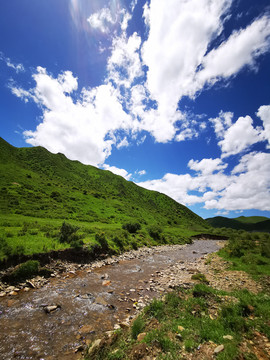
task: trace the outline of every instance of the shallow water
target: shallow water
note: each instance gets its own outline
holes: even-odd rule
[[[76,348],[83,344],[87,344],[96,336],[105,331],[112,330],[114,325],[134,313],[133,304],[140,296],[148,296],[152,298],[158,294],[147,289],[147,282],[154,271],[161,271],[177,261],[193,261],[204,254],[217,251],[219,247],[216,241],[210,240],[196,240],[193,244],[184,246],[181,250],[177,247],[130,260],[125,260],[113,265],[107,265],[96,269],[89,273],[85,270],[81,270],[74,273],[62,274],[60,278],[52,278],[44,287],[26,292],[21,292],[16,296],[7,296],[0,300],[0,356],[2,360],[15,359],[63,359],[67,360],[80,358],[80,354],[75,352]],[[45,305],[59,305],[58,309],[48,314],[44,310]],[[103,277],[108,275],[108,282],[105,286]],[[129,302],[120,301],[123,297],[127,297]]]

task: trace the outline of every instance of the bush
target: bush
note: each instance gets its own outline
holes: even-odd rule
[[[149,226],[147,230],[148,230],[149,235],[155,240],[161,240],[162,236],[162,231],[163,231],[161,227],[158,225],[153,225]]]
[[[103,233],[99,233],[95,235],[96,242],[97,241],[100,245],[102,250],[104,251],[108,251],[109,247],[106,237],[105,238],[105,233],[101,232]]]
[[[132,338],[136,340],[138,335],[144,330],[145,324],[144,320],[139,316],[133,323],[131,329],[131,334]]]
[[[132,222],[124,224],[122,226],[123,229],[128,231],[130,233],[135,233],[139,230],[141,229],[141,225],[138,223],[130,223]]]
[[[79,227],[74,226],[65,222],[64,221],[60,229],[60,237],[59,239],[60,243],[65,243],[65,242],[70,244],[75,242],[79,240],[80,238],[81,237],[77,234],[75,233],[78,231]]]
[[[10,277],[12,281],[23,281],[32,277],[38,275],[39,269],[39,261],[35,260],[30,260],[26,262],[19,265],[19,267],[13,271]]]
[[[8,244],[5,238],[1,237],[0,238],[0,253],[1,253],[5,256],[9,257],[11,255],[12,251],[12,249]]]

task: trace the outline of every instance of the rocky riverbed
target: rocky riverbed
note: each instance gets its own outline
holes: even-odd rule
[[[73,264],[57,261],[47,266],[53,271],[50,279],[39,277],[13,287],[1,283],[0,304],[0,327],[6,331],[1,331],[0,338],[0,348],[2,359],[73,359],[80,358],[82,351],[97,337],[106,331],[127,326],[134,316],[154,297],[158,297],[177,286],[190,287],[195,282],[191,278],[193,274],[204,273],[212,286],[231,290],[239,285],[239,277],[236,278],[233,272],[227,272],[225,277],[219,275],[227,265],[214,255],[211,259],[206,261],[207,255],[218,250],[222,243],[212,240],[196,240],[192,245],[184,245],[164,246],[152,248],[143,248],[99,261],[84,265]],[[246,287],[253,291],[257,291],[258,284],[252,283],[244,273],[240,276],[242,286]]]

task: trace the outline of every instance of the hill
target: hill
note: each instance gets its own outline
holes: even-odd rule
[[[270,232],[270,219],[266,217],[257,216],[245,217],[243,216],[235,218],[228,218],[220,216],[216,217],[206,219],[206,220],[209,224],[210,225],[216,228],[220,228],[222,227],[235,229],[240,230],[251,231],[266,232]]]
[[[0,235],[9,246],[23,247],[23,253],[30,253],[41,250],[46,251],[52,248],[58,249],[69,244],[60,244],[57,238],[61,224],[65,221],[80,228],[79,233],[85,244],[95,242],[95,234],[100,231],[107,232],[109,237],[117,230],[121,231],[124,224],[131,223],[137,223],[141,228],[139,232],[135,231],[132,240],[136,240],[138,246],[156,241],[177,241],[208,228],[208,223],[184,206],[165,195],[157,192],[144,189],[129,181],[108,171],[67,159],[63,154],[53,154],[41,147],[15,148],[0,137],[0,212],[2,220],[0,224]],[[152,233],[150,227],[156,227]],[[130,236],[121,232],[121,236]],[[156,232],[156,236],[148,235]]]

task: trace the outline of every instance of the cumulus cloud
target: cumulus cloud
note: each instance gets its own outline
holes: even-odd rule
[[[193,170],[197,172],[201,172],[204,175],[209,175],[216,171],[225,170],[228,165],[223,163],[221,159],[217,158],[215,159],[209,158],[211,159],[203,159],[200,161],[191,159],[188,164],[188,167]]]
[[[156,0],[152,0],[148,8],[147,4],[144,9],[144,14],[146,21],[149,25],[149,36],[142,49],[142,56],[144,63],[148,68],[147,75],[147,86],[152,96],[158,103],[159,109],[161,116],[168,116],[171,118],[175,111],[179,100],[183,95],[189,95],[194,92],[193,87],[194,78],[196,70],[201,63],[204,56],[210,43],[222,30],[222,21],[221,17],[226,13],[231,3],[229,0],[216,0],[218,1],[202,0],[199,2],[195,0],[182,1],[176,0],[170,0],[166,2]]]
[[[213,123],[215,131],[216,134],[218,138],[223,138],[227,129],[232,125],[233,113],[231,112],[226,112],[220,111],[219,116],[216,118],[210,118],[209,121]]]
[[[264,129],[262,132],[262,135],[265,140],[268,141],[268,145],[267,148],[270,148],[270,105],[265,105],[260,107],[256,115],[262,120]]]
[[[117,175],[119,175],[123,177],[127,180],[131,180],[130,179],[132,175],[133,174],[129,174],[125,169],[114,167],[116,166],[111,166],[106,164],[102,164],[104,165],[102,166],[104,170],[108,170]]]
[[[222,152],[222,156],[223,158],[228,156],[237,154],[245,150],[254,144],[261,141],[262,139],[258,130],[253,127],[253,119],[249,116],[244,117],[239,117],[237,121],[230,127],[227,130],[224,135],[224,139],[218,142],[218,144],[221,148]]]
[[[143,76],[142,66],[139,55],[139,50],[141,43],[141,39],[136,32],[132,35],[128,39],[125,34],[119,37],[114,38],[112,45],[112,53],[108,60],[107,67],[109,74],[107,79],[113,80],[117,86],[123,85],[129,89],[134,79]]]
[[[72,94],[78,87],[77,79],[73,76],[71,72],[65,72],[56,78],[47,73],[46,69],[39,67],[33,77],[36,83],[34,88],[24,92],[20,89],[13,88],[13,93],[18,96],[35,101],[42,110],[42,121],[35,130],[29,130],[24,132],[25,140],[30,144],[43,146],[53,153],[61,152],[71,159],[76,159],[86,164],[96,165],[103,164],[107,157],[111,154],[112,146],[117,144],[121,146],[127,145],[124,139],[120,140],[114,136],[114,132],[121,129],[124,133],[132,127],[131,117],[123,109],[119,99],[119,93],[110,83],[91,89],[83,89],[80,98],[74,102]]]
[[[202,65],[203,69],[199,72],[196,78],[198,82],[198,87],[202,87],[205,83],[209,82],[214,83],[220,78],[228,78],[238,73],[244,66],[248,66],[252,68],[256,68],[256,58],[269,51],[270,45],[269,37],[270,33],[270,20],[268,16],[264,16],[256,20],[246,28],[235,32],[217,48],[211,51],[203,58]]]
[[[226,164],[222,165],[222,159],[204,159],[200,161],[192,161],[188,165],[198,172],[194,177],[189,174],[166,174],[162,179],[158,179],[137,183],[138,185],[146,188],[164,193],[171,197],[177,201],[186,205],[192,205],[202,203],[206,209],[216,209],[221,211],[254,209],[265,210],[270,210],[270,180],[269,176],[270,170],[270,154],[260,152],[256,153],[251,153],[243,156],[238,164],[229,175],[222,172],[222,167],[218,173],[213,173],[212,166],[215,162],[225,168]],[[203,165],[208,163],[208,166]]]
[[[87,20],[92,28],[97,29],[104,33],[106,33],[110,31],[110,25],[115,24],[117,21],[117,17],[113,17],[111,12],[109,8],[104,7],[102,9],[95,13],[91,14]]]

